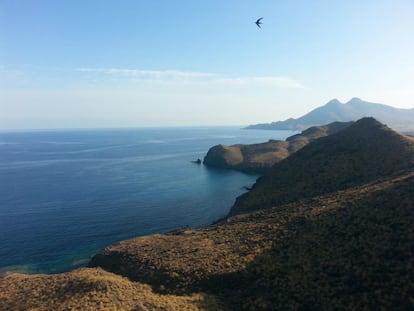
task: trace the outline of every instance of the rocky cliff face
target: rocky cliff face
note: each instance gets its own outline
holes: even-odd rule
[[[263,174],[272,166],[276,163],[286,158],[291,154],[295,152],[314,140],[334,133],[347,127],[353,122],[335,122],[328,125],[311,127],[299,134],[290,137],[285,141],[271,140],[265,143],[245,145],[240,144],[229,146],[221,145],[217,145],[209,149],[204,159],[204,164],[208,166],[218,168],[233,169],[248,172]]]

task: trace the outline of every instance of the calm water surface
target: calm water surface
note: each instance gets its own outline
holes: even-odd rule
[[[262,142],[272,139],[284,139],[294,133],[286,131],[243,130],[232,127],[216,127],[212,128],[167,128],[45,131],[0,133],[0,272],[13,271],[29,273],[55,273],[69,270],[86,263],[93,254],[112,243],[136,236],[165,232],[186,226],[195,227],[206,225],[226,215],[237,196],[243,192],[243,186],[250,186],[258,176],[231,171],[210,169],[190,162],[198,158],[202,159],[210,147],[218,143],[229,144]]]

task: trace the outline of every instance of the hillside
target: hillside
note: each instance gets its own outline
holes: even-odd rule
[[[257,212],[236,215],[204,229],[188,229],[164,235],[157,235],[129,240],[107,248],[93,258],[91,264],[151,285],[162,292],[187,294],[195,291],[208,292],[221,299],[230,309],[265,310],[284,309],[288,310],[329,309],[347,310],[352,309],[409,309],[414,305],[412,300],[414,268],[409,264],[414,258],[414,233],[412,208],[414,199],[414,140],[399,134],[371,118],[365,118],[337,133],[315,141],[275,166],[250,192],[263,199],[272,199],[281,186],[290,198],[286,201],[282,193],[278,201],[265,201],[260,205],[250,205]],[[284,178],[277,185],[271,178],[286,169],[285,176],[299,174],[294,183]],[[303,187],[308,187],[308,192],[295,195]],[[326,166],[327,175],[320,171],[322,163]],[[269,192],[254,193],[263,186]],[[297,156],[288,166],[282,164]]]
[[[341,191],[264,210],[232,217],[220,223],[201,230],[190,229],[168,234],[131,239],[105,249],[92,260],[91,266],[100,266],[105,269],[151,285],[157,290],[166,293],[187,294],[200,291],[207,292],[220,300],[231,310],[307,310],[313,306],[317,309],[332,310],[364,309],[368,310],[391,309],[409,310],[414,304],[412,299],[414,268],[410,263],[414,258],[414,234],[412,204],[413,200],[414,172],[408,172],[398,176]]]
[[[58,311],[75,310],[89,311],[98,310],[129,310],[133,311],[172,310],[184,310],[189,311],[215,309],[223,309],[216,299],[204,294],[194,294],[187,296],[161,295],[153,292],[150,286],[134,282],[120,276],[98,269],[83,268],[71,272],[54,275],[31,275],[13,274],[0,278],[0,311],[14,310]]]
[[[203,163],[208,166],[218,168],[233,169],[251,173],[264,173],[274,164],[289,156],[315,139],[329,135],[348,127],[353,122],[335,122],[327,125],[311,127],[299,134],[291,136],[284,141],[276,140],[271,140],[265,143],[255,144],[240,144],[229,146],[221,145],[216,145],[209,149],[204,159]]]
[[[336,133],[315,140],[277,164],[257,182],[253,190],[238,200],[230,216],[217,223],[201,229],[188,228],[168,233],[135,238],[109,246],[94,256],[88,267],[57,275],[27,275],[13,274],[0,278],[0,310],[262,310],[412,310],[414,306],[414,211],[414,139],[399,134],[372,118],[364,118]]]
[[[342,122],[355,121],[364,117],[373,117],[385,124],[396,130],[405,132],[414,131],[414,108],[410,109],[400,109],[381,104],[367,102],[358,98],[354,98],[344,104],[335,99],[333,99],[323,106],[317,108],[297,119],[291,118],[287,120],[274,122],[267,124],[248,125],[247,129],[291,130],[302,130],[311,126],[325,124],[337,121]]]
[[[397,173],[402,170],[414,167],[414,141],[411,137],[402,135],[394,131],[372,118],[363,118],[347,128],[334,134],[319,139],[301,149],[288,158],[274,165],[266,175],[258,179],[252,190],[239,197],[231,211],[231,215],[253,210],[266,208],[290,202],[304,198],[327,193],[370,182]]]

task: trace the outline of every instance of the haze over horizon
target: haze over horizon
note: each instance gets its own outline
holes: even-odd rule
[[[183,0],[174,2],[163,0],[148,2],[141,1],[103,2],[99,0],[58,2],[50,0],[28,1],[0,1],[0,129],[74,128],[219,125],[238,125],[270,122],[300,116],[334,98],[346,102],[355,97],[400,108],[414,108],[414,91],[412,87],[414,72],[414,2],[409,0],[325,1],[218,1],[198,2]],[[258,17],[263,17],[261,30],[254,23]]]

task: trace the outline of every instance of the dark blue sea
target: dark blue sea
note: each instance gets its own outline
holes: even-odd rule
[[[237,196],[244,192],[243,187],[252,185],[257,177],[233,171],[212,169],[190,162],[204,156],[210,147],[219,143],[226,144],[263,142],[272,139],[284,139],[294,132],[278,131],[244,130],[233,127],[205,127],[201,128],[159,128],[125,129],[72,130],[17,132],[0,132],[0,274],[11,271],[30,273],[54,273],[66,271],[86,264],[97,251],[115,242],[137,236],[166,232],[187,226],[196,227],[207,225],[226,215]]]

